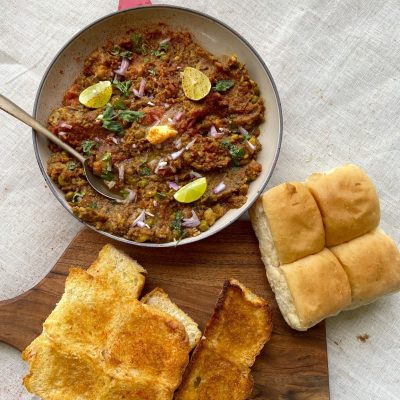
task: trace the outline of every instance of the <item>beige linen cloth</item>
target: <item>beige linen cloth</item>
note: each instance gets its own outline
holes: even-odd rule
[[[279,89],[284,113],[284,138],[281,154],[270,185],[289,180],[303,179],[312,172],[326,170],[347,162],[354,162],[365,168],[378,187],[382,209],[382,227],[400,244],[400,3],[396,1],[334,1],[322,0],[294,1],[230,0],[210,1],[166,0],[162,2],[191,7],[222,19],[249,40],[267,63]],[[41,176],[33,152],[30,129],[5,114],[0,112],[0,299],[10,298],[31,287],[46,274],[81,227],[54,198]],[[1,0],[0,33],[0,91],[29,111],[33,108],[34,97],[42,75],[55,54],[72,35],[96,19],[117,9],[117,0],[39,0],[35,1]],[[331,399],[336,400],[400,400],[400,295],[394,295],[354,311],[344,313],[327,321]],[[20,383],[26,368],[15,350],[0,344],[0,400],[32,399]],[[362,343],[356,336],[368,334],[370,339]]]

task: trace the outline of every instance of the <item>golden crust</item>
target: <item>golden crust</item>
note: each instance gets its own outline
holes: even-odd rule
[[[179,385],[183,371],[188,361],[189,346],[186,332],[182,324],[167,314],[141,303],[137,300],[127,296],[122,297],[107,285],[107,280],[100,276],[94,277],[80,269],[72,268],[66,282],[65,292],[61,300],[44,324],[44,333],[25,350],[23,357],[30,362],[30,373],[24,381],[27,389],[39,394],[45,399],[71,398],[94,399],[124,398],[128,394],[136,399],[171,399],[174,391]],[[107,394],[86,394],[87,387],[92,385],[92,375],[102,383]],[[72,366],[82,373],[78,380],[87,382],[70,389],[64,388],[65,385],[73,385],[73,379],[78,379],[74,372],[68,370]],[[58,384],[59,371],[52,362],[60,364],[60,370],[72,376],[71,380],[67,377]],[[53,396],[52,390],[55,385],[61,391],[59,397]]]
[[[368,232],[374,229],[379,225],[380,217],[380,208],[378,195],[374,185],[368,176],[362,169],[355,165],[350,164],[335,169],[329,173],[321,174],[314,174],[309,177],[306,183],[317,203],[321,212],[325,228],[326,246],[333,246],[351,240]]]
[[[370,302],[381,296],[400,290],[400,253],[392,239],[380,230],[376,230],[353,240],[331,248],[331,250],[339,260],[347,274],[351,286],[352,298],[352,307]]]
[[[197,347],[190,361],[189,366],[184,375],[183,382],[177,393],[176,400],[246,400],[252,391],[252,379],[250,375],[250,368],[264,345],[270,338],[272,330],[272,321],[271,312],[266,301],[254,294],[237,281],[233,279],[225,282],[214,312],[205,330],[203,338]]]
[[[262,203],[265,214],[267,216],[270,229],[279,258],[281,264],[287,264],[309,255],[319,252],[324,248],[325,242],[325,234],[321,214],[315,201],[309,190],[301,183],[295,182],[281,184],[269,190],[262,195]]]
[[[240,366],[227,360],[212,349],[207,348],[206,340],[202,339],[196,349],[192,356],[191,361],[185,373],[183,382],[176,395],[174,400],[239,400],[246,399],[250,396],[253,385],[253,380],[248,367]]]
[[[307,329],[327,317],[336,314],[351,303],[351,291],[349,282],[346,274],[343,268],[331,251],[325,249],[318,253],[299,260],[293,263],[284,265],[280,267],[284,275],[294,303],[302,328]]]

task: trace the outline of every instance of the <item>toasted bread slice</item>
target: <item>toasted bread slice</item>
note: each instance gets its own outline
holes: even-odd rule
[[[232,400],[240,400],[247,399],[251,393],[253,382],[250,372],[250,368],[233,363],[221,356],[213,350],[208,348],[206,344],[206,340],[202,339],[196,349],[187,368],[183,382],[174,400],[223,400],[227,399]]]
[[[189,340],[183,325],[173,317],[157,309],[142,303],[131,296],[121,296],[108,285],[107,279],[100,276],[94,277],[79,268],[72,268],[66,282],[64,295],[44,324],[43,341],[48,340],[57,351],[56,358],[48,353],[48,346],[40,346],[42,339],[36,339],[23,354],[31,363],[30,374],[26,379],[26,386],[37,394],[41,390],[43,399],[68,398],[70,392],[70,398],[95,399],[123,398],[128,395],[136,399],[163,399],[170,400],[181,381],[183,372],[188,362]],[[63,365],[59,367],[69,373],[68,359],[77,360],[69,364],[80,371],[88,371],[84,379],[90,381],[93,374],[104,380],[103,385],[110,395],[93,394],[91,397],[84,394],[80,398],[75,392],[61,391],[60,397],[43,396],[44,392],[51,389],[51,384],[47,388],[43,386],[49,380],[57,381],[60,372],[52,364],[48,372],[42,371],[46,364],[58,361]],[[60,388],[70,381],[61,379]],[[71,375],[77,378],[71,370]]]
[[[117,291],[122,296],[130,296],[134,298],[139,298],[145,282],[145,278],[143,274],[146,274],[146,270],[137,262],[110,244],[106,244],[99,253],[97,258],[87,271],[90,275],[103,277],[111,287]]]
[[[163,289],[159,288],[156,288],[141,298],[141,302],[160,310],[174,317],[183,324],[188,335],[189,339],[189,345],[191,350],[196,346],[199,341],[201,337],[201,332],[198,327],[198,324],[184,312],[174,303],[170,299],[167,293]]]
[[[235,400],[246,400],[251,392],[252,382],[250,375],[250,368],[264,345],[270,338],[272,330],[272,316],[267,302],[253,293],[236,280],[231,279],[224,283],[223,289],[216,306],[214,313],[206,327],[203,338],[195,350],[184,376],[182,384],[176,396],[176,400],[198,400],[202,399]]]

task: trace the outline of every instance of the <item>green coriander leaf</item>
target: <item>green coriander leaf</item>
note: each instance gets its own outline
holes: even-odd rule
[[[139,170],[139,175],[142,176],[148,176],[152,174],[151,170],[146,166],[141,166]]]
[[[232,158],[233,164],[236,166],[238,166],[240,161],[244,156],[245,155],[245,151],[244,148],[241,148],[234,145],[232,145],[230,149],[230,154]]]
[[[129,90],[131,86],[131,80],[127,80],[125,81],[114,81],[113,84],[115,87],[119,89],[124,96],[128,97],[129,95]],[[104,119],[104,116],[103,117]]]
[[[111,52],[112,55],[120,57],[129,59],[130,60],[132,59],[133,53],[130,51],[123,49],[119,46],[114,46],[114,47]]]
[[[109,120],[103,120],[103,128],[116,133],[119,135],[123,136],[124,134],[124,130],[122,126],[117,121]]]
[[[95,144],[95,142],[91,140],[86,140],[81,143],[82,150],[86,155],[91,156],[92,154],[91,150]]]
[[[231,139],[225,138],[223,138],[220,143],[221,143],[221,144],[224,148],[228,149],[230,148],[232,144],[230,140]]]
[[[104,120],[109,120],[113,118],[114,116],[114,110],[111,104],[107,104],[107,105],[102,115],[101,119]]]
[[[178,235],[176,236],[181,236],[183,231],[182,224],[183,215],[181,211],[177,211],[175,214],[174,218],[171,222],[170,226],[172,230],[176,232]]]
[[[251,139],[251,137],[252,137],[250,133],[247,133],[243,134],[243,136],[244,140],[248,140],[247,141]]]
[[[97,203],[96,202],[92,202],[89,206],[89,208],[93,209],[97,209]]]
[[[220,80],[219,82],[218,80],[213,88],[214,91],[223,92],[227,91],[228,90],[234,86],[234,81],[230,80]]]
[[[165,54],[165,51],[156,50],[152,50],[151,53],[153,55],[157,57],[160,57]]]
[[[103,172],[103,174],[101,176],[102,179],[107,181],[111,181],[114,180],[114,174],[110,171],[106,170],[108,171]]]
[[[147,47],[143,40],[142,36],[137,34],[133,34],[131,37],[134,52],[138,53],[139,54],[146,55],[147,53]]]
[[[118,115],[122,120],[129,122],[137,122],[144,117],[144,113],[140,111],[122,110],[124,111],[120,111]]]
[[[125,110],[127,108],[123,100],[121,99],[119,99],[114,102],[114,108],[118,110]]]
[[[72,161],[71,161],[67,163],[67,169],[72,171],[73,169],[74,171],[77,166],[76,162]]]
[[[75,192],[71,200],[71,202],[76,203],[76,202],[80,202],[82,199],[86,194],[87,193],[83,191],[81,192]]]
[[[148,71],[150,75],[155,76],[156,74],[156,70],[154,69],[149,69]]]
[[[112,157],[112,156],[111,152],[105,152],[102,157],[101,159],[104,161],[110,161]]]
[[[158,201],[162,200],[167,197],[167,194],[164,192],[156,192],[155,196],[154,196],[156,200],[160,200]]]
[[[160,50],[164,51],[165,54],[169,49],[169,43],[167,42],[162,42],[164,43],[160,43],[159,48]]]

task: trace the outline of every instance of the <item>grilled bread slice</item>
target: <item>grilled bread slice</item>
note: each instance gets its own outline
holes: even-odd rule
[[[122,296],[130,296],[134,298],[139,298],[145,282],[145,278],[146,270],[137,262],[110,244],[106,244],[99,253],[97,258],[87,271],[90,275],[103,277],[111,287],[115,290]]]
[[[184,312],[174,303],[170,299],[167,293],[163,289],[159,288],[156,288],[144,296],[141,300],[143,303],[160,310],[170,315],[175,318],[183,324],[188,335],[189,339],[189,345],[191,350],[197,345],[201,337],[201,332],[198,327],[198,324]]]
[[[270,338],[272,331],[272,316],[267,302],[253,293],[236,280],[232,279],[224,283],[223,289],[216,306],[214,313],[206,327],[203,337],[192,356],[189,366],[185,372],[182,384],[176,395],[175,400],[198,400],[202,399],[213,400],[242,400],[247,399],[251,392],[252,384],[250,369],[254,362],[256,357]]]
[[[182,324],[168,314],[142,303],[131,296],[122,296],[108,285],[108,280],[101,276],[94,277],[79,268],[72,268],[66,281],[65,294],[44,324],[43,339],[36,339],[25,351],[23,357],[30,362],[30,373],[25,380],[26,387],[46,399],[66,399],[70,398],[93,399],[121,399],[126,398],[170,400],[181,381],[183,372],[188,362],[189,346],[188,336]],[[94,375],[103,385],[104,392],[85,393],[85,386],[75,386],[83,393],[70,392],[62,386],[71,382],[60,375],[64,373],[76,378],[74,371],[69,371],[69,367],[82,371],[81,380],[86,378],[89,387]],[[51,395],[55,381],[61,394],[57,397]],[[53,363],[60,363],[59,370]]]

